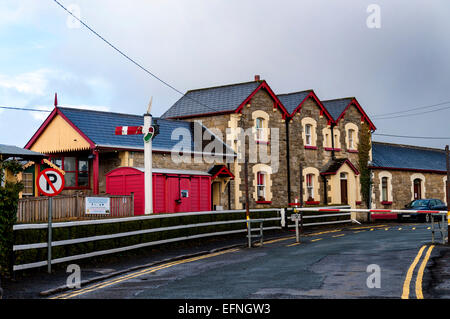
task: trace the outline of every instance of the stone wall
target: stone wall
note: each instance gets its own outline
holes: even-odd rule
[[[445,184],[444,182],[445,174],[431,173],[419,173],[411,171],[385,170],[373,169],[373,180],[372,203],[372,208],[385,209],[403,209],[405,205],[412,201],[413,197],[413,191],[412,180],[419,174],[423,176],[425,180],[424,187],[425,192],[422,194],[422,198],[433,198],[442,200],[444,202],[446,201]],[[388,182],[389,192],[387,204],[382,204],[380,196],[381,191],[380,187],[381,181],[381,176],[388,176]],[[392,201],[392,205],[388,203]]]

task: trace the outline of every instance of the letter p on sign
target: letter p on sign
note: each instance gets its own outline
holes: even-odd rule
[[[40,193],[46,196],[55,196],[59,194],[63,190],[64,186],[64,177],[62,173],[55,169],[50,168],[44,170],[38,175],[37,186]]]

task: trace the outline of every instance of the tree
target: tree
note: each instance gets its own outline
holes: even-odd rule
[[[10,267],[12,258],[14,241],[13,231],[13,227],[17,219],[17,210],[19,195],[23,188],[23,184],[17,181],[17,174],[23,170],[21,164],[15,160],[11,160],[7,161],[0,161],[0,274],[4,276],[12,275]],[[8,171],[12,173],[14,177],[13,181],[9,180],[6,180],[5,171]]]
[[[363,202],[366,204],[366,207],[369,207],[370,201],[370,191],[372,182],[371,179],[371,173],[369,168],[369,164],[371,148],[371,134],[369,125],[367,123],[363,123],[361,129],[358,147],[358,161],[360,173],[361,194]]]

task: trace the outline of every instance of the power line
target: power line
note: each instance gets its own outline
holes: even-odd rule
[[[401,115],[385,117],[377,118],[375,119],[378,120],[391,119],[404,117],[408,117],[413,116],[426,114],[440,111],[448,109],[450,109],[450,106],[446,106],[448,107],[445,107],[429,111],[421,112],[410,114]]]
[[[450,140],[450,137],[435,137],[417,136],[413,136],[397,135],[389,134],[373,133],[372,135],[382,136],[393,137],[407,138],[416,139],[427,139],[431,140],[435,139],[442,140]]]
[[[1,109],[19,110],[27,111],[42,112],[51,112],[51,110],[43,110],[27,108],[16,107],[0,106]]]
[[[450,101],[447,101],[431,105],[423,106],[412,108],[408,110],[399,111],[395,112],[373,115],[372,118],[383,117],[387,116],[388,115],[392,115],[396,114],[407,113],[416,110],[421,109],[425,109],[450,103]]]
[[[130,57],[115,46],[94,30],[80,19],[73,14],[57,0],[52,0],[57,4],[75,19],[78,21],[90,31],[116,51],[128,60],[134,64],[142,70],[154,78],[170,88],[185,97],[185,94],[171,85],[154,74],[137,62]],[[205,107],[214,111],[219,111],[215,109],[188,96],[186,97],[195,102]]]

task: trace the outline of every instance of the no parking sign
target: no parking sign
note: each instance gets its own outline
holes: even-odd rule
[[[55,196],[59,194],[63,190],[65,181],[64,182],[64,177],[62,173],[54,168],[49,168],[44,170],[38,175],[37,186],[40,193],[46,196]]]

